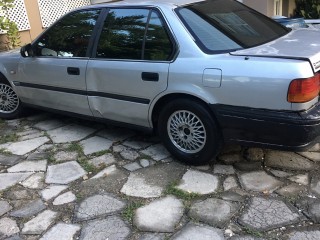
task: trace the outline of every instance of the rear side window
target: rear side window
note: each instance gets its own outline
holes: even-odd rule
[[[143,53],[143,59],[148,60],[168,60],[172,54],[173,50],[173,46],[168,35],[164,25],[159,16],[157,12],[153,11],[152,10],[151,14],[147,29],[147,31],[145,39],[145,44]]]
[[[215,53],[223,51],[225,52],[243,48],[248,48],[266,43],[285,35],[289,32],[289,30],[267,17],[255,11],[236,1],[230,0],[206,0],[175,9],[176,10],[181,19],[194,37],[201,49],[208,53]]]
[[[85,57],[88,47],[89,41],[98,18],[101,10],[99,9],[93,10],[85,10],[74,12],[68,15],[63,18],[53,26],[48,29],[40,38],[34,45],[37,56],[69,57]]]
[[[155,60],[162,61],[169,60],[173,52],[173,44],[159,15],[156,11],[148,9],[110,9],[104,24],[97,47],[96,58],[117,59],[146,60]]]

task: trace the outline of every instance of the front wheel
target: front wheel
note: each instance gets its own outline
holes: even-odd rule
[[[158,125],[159,135],[167,149],[179,160],[188,164],[199,165],[207,163],[213,159],[220,151],[222,144],[221,134],[213,118],[204,106],[198,102],[187,99],[180,99],[173,102],[168,103],[162,110],[159,117]]]
[[[17,118],[20,114],[22,110],[20,100],[18,96],[10,85],[4,81],[3,82],[0,78],[0,118],[6,119],[10,119]]]

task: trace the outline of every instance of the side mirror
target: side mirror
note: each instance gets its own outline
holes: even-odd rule
[[[20,52],[21,56],[25,58],[26,57],[33,57],[34,55],[34,53],[33,48],[31,44],[28,44],[24,46],[20,49]]]

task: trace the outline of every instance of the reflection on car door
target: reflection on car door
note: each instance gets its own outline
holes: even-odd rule
[[[100,36],[95,45],[93,58],[89,60],[87,71],[87,80],[88,98],[91,109],[94,116],[107,118],[113,120],[142,126],[149,127],[148,116],[149,104],[158,94],[167,88],[167,82],[169,66],[174,50],[174,45],[158,12],[151,9],[127,9],[110,9],[103,26]]]
[[[21,58],[19,68],[20,82],[17,83],[17,90],[23,102],[60,110],[89,115],[92,115],[88,104],[86,88],[86,69],[88,61],[88,45],[97,20],[101,10],[95,9],[93,10],[85,10],[77,11],[67,15],[50,28],[33,43],[34,57]]]

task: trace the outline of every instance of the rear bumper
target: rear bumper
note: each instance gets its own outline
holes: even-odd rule
[[[276,111],[259,109],[255,109],[243,107],[238,107],[222,105],[210,105],[213,111],[221,128],[226,143],[237,143],[243,145],[287,150],[300,151],[308,148],[320,141],[320,102],[317,105],[307,111],[301,112]]]

